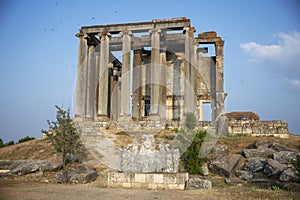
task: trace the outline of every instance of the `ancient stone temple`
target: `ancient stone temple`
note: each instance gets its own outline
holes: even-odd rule
[[[81,27],[80,32],[76,35],[79,39],[78,64],[76,91],[76,105],[75,118],[84,121],[89,120],[99,122],[104,124],[110,122],[140,125],[169,126],[178,125],[184,122],[187,113],[192,113],[199,121],[203,121],[203,104],[210,104],[212,121],[225,112],[224,103],[226,95],[224,91],[223,49],[224,41],[214,32],[206,32],[195,35],[196,30],[191,24],[189,19],[183,17],[161,20],[155,19],[149,22],[87,26]]]

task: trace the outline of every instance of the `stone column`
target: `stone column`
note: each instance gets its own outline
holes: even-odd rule
[[[98,104],[99,92],[98,83],[99,85],[100,69],[100,43],[95,49],[95,69],[96,67],[95,73],[95,77],[94,75],[95,80],[94,93],[95,94],[94,98],[93,102],[94,100],[94,119],[96,119],[98,114]]]
[[[133,63],[133,70],[132,77],[133,75],[132,82],[132,119],[140,120],[138,119],[141,117],[140,112],[141,105],[141,101],[142,87],[141,89],[142,83],[142,74],[141,70],[142,68],[141,51],[139,48],[138,50],[134,50]]]
[[[87,90],[87,101],[86,118],[89,119],[93,119],[94,115],[94,107],[95,89],[95,55],[94,57],[95,47],[92,45],[90,45],[88,49],[88,68],[87,66],[88,71]]]
[[[84,33],[79,33],[75,35],[80,38],[79,39],[78,58],[77,76],[76,83],[76,104],[75,117],[81,118],[85,118],[86,111],[85,107],[86,107],[86,69],[86,63],[87,45],[87,41],[84,37]]]
[[[98,106],[98,120],[103,122],[108,121],[108,115],[107,117],[108,111],[108,73],[109,53],[109,34],[107,33],[100,33],[100,38],[101,36],[100,43],[100,67],[99,86]]]
[[[113,121],[117,121],[119,116],[119,101],[118,103],[119,97],[119,88],[118,83],[119,75],[119,71],[118,67],[114,65],[113,68],[113,88],[111,96],[111,111],[112,109],[111,117]]]
[[[122,68],[121,87],[121,111],[120,115],[122,121],[130,121],[130,78],[131,74],[130,69],[130,60],[131,40],[132,32],[130,31],[124,31],[120,33],[123,37],[122,50]]]
[[[194,44],[193,46],[195,28],[193,27],[186,27],[184,28],[185,34],[185,56],[184,54],[185,62],[185,83],[184,87],[185,93],[184,92],[185,100],[185,112],[188,113],[194,113],[195,111],[196,104],[194,88],[195,84],[194,85],[195,78],[192,63],[194,59],[193,57],[194,53]]]
[[[151,87],[150,116],[151,120],[156,121],[160,120],[159,111],[159,107],[160,91],[159,93],[160,77],[159,71],[160,65],[160,34],[161,30],[157,29],[152,29],[149,31],[151,35],[151,45],[152,49],[151,56]]]
[[[215,43],[216,59],[216,112],[215,117],[219,117],[221,114],[225,113],[225,108],[224,104],[225,98],[226,97],[224,91],[224,72],[223,53],[224,41],[222,40],[220,41]]]

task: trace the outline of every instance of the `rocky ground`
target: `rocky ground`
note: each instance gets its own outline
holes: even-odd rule
[[[85,184],[57,184],[60,165],[59,157],[54,155],[52,147],[44,141],[39,139],[3,148],[0,149],[0,171],[3,172],[9,168],[9,174],[2,173],[0,176],[0,199],[71,199],[75,198],[86,199],[259,199],[299,199],[300,193],[298,179],[298,172],[294,165],[299,154],[300,141],[300,137],[291,135],[289,139],[285,139],[270,137],[227,137],[219,138],[218,143],[210,157],[210,162],[206,164],[209,169],[207,176],[190,176],[194,183],[197,183],[199,179],[204,179],[212,182],[212,189],[207,190],[195,189],[194,185],[192,186],[193,190],[177,191],[151,190],[119,189],[106,188],[107,173],[109,170],[104,165],[100,164],[89,155],[86,156],[84,164],[72,163],[71,168],[73,173],[70,177],[72,177],[73,183],[87,183]]]

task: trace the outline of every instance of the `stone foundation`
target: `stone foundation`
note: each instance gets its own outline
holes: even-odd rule
[[[111,172],[109,173],[108,174],[108,187],[121,187],[125,188],[148,189],[163,189],[180,190],[184,190],[187,184],[189,178],[188,173],[163,173],[165,174],[159,173],[131,173],[115,172]]]

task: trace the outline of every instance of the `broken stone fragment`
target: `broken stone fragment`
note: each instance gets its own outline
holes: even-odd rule
[[[225,156],[220,159],[212,161],[209,166],[209,167],[212,172],[221,176],[230,177],[235,173],[236,168],[237,168],[242,157],[241,155],[237,154],[230,154]]]
[[[245,180],[249,180],[253,178],[253,174],[251,172],[243,170],[237,170],[236,172],[236,176],[241,179]]]
[[[252,173],[262,170],[266,164],[266,159],[257,157],[252,157],[247,160],[242,168],[243,170],[248,171]]]
[[[264,169],[263,172],[265,174],[268,176],[272,176],[277,178],[280,174],[282,172],[286,169],[288,168],[288,166],[284,164],[282,164],[276,160],[272,159],[267,159],[267,161]]]
[[[272,157],[272,156],[275,151],[276,150],[274,150],[270,148],[260,148],[258,149],[245,149],[243,150],[243,154],[244,154],[246,158],[257,157],[264,158],[268,158]]]
[[[285,170],[284,170],[281,175],[280,174],[279,180],[283,182],[294,181],[300,180],[299,179],[299,172],[294,168],[289,168]]]
[[[212,185],[211,181],[202,179],[202,178],[195,176],[193,178],[193,176],[189,178],[187,188],[190,189],[212,189]]]
[[[300,156],[300,154],[292,151],[279,151],[281,152],[277,152],[273,153],[273,159],[278,161],[279,162],[283,164],[289,164],[296,163],[297,159],[297,156]]]

